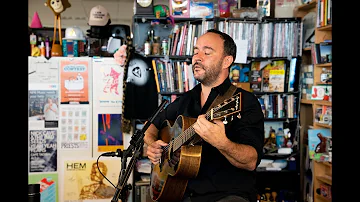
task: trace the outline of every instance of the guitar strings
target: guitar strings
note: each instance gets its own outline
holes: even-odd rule
[[[193,127],[194,123],[184,131],[172,141],[173,143],[174,144],[169,143],[167,146],[163,147],[163,153],[167,153],[169,151],[170,145],[176,146],[175,149],[176,147],[175,151],[180,148],[181,145],[186,141],[192,136],[195,134],[195,130]],[[223,105],[219,104],[218,106],[213,108],[213,112],[217,112],[220,108],[222,108],[230,103],[235,99],[233,98],[229,98],[229,99],[225,101]],[[208,110],[205,115],[206,119],[209,119],[211,115],[211,110]],[[180,144],[180,146],[178,146],[179,142]]]

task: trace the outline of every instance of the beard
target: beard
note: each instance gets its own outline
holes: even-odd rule
[[[193,66],[193,70],[194,78],[205,86],[210,86],[214,83],[215,83],[220,74],[221,70],[222,59],[216,64],[215,64],[208,66],[204,66],[203,64],[196,62],[195,62]],[[199,67],[204,70],[204,73],[199,75],[200,74],[195,75],[194,72],[195,66],[198,67]]]

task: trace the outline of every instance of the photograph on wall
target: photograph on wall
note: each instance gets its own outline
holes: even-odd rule
[[[98,114],[98,151],[100,152],[111,151],[115,151],[118,149],[122,149],[124,148],[123,143],[123,134],[121,130],[121,114]]]
[[[30,173],[28,179],[28,183],[31,184],[40,184],[40,202],[58,202],[58,173],[41,173],[37,174],[33,173]]]
[[[118,158],[107,158],[103,159],[99,159],[98,164],[96,159],[84,159],[64,160],[63,171],[63,195],[64,202],[80,202],[85,201],[89,202],[94,201],[94,202],[103,201],[110,201],[113,197],[115,193],[115,188],[112,186],[117,184],[120,171],[121,167],[121,160]]]
[[[29,126],[39,128],[58,128],[59,112],[59,107],[58,84],[29,84],[28,101],[29,106],[28,107],[29,111],[28,116],[29,114]]]
[[[93,64],[93,79],[94,91],[93,89],[94,105],[100,107],[115,107],[121,109],[122,105],[123,91],[123,78],[124,68],[117,64],[113,58],[99,58],[93,59],[92,66]]]
[[[327,149],[329,145],[328,144],[328,139],[331,138],[331,130],[328,128],[323,128],[319,129],[308,129],[308,146],[310,159],[324,161],[326,161],[328,158],[326,154],[328,153]]]
[[[59,67],[58,69],[59,63],[58,58],[54,57],[54,58],[47,59],[44,57],[29,57],[28,60],[28,79],[30,84],[33,83],[43,83],[41,84],[50,83],[58,83],[59,81]]]
[[[30,130],[29,133],[30,136],[29,141],[29,151],[30,161],[29,165],[30,167],[29,172],[52,172],[57,171],[57,130]]]
[[[89,104],[89,88],[88,83],[89,61],[85,60],[74,59],[70,60],[68,59],[64,59],[60,61],[60,65],[61,97],[61,104]]]
[[[90,143],[91,138],[89,133],[90,131],[90,110],[88,105],[61,105],[60,122],[59,126],[60,132],[60,149],[89,149]]]

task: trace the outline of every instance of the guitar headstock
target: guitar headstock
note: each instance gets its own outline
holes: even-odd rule
[[[124,68],[123,85],[123,89],[122,108],[122,114],[124,114],[125,110],[125,106],[126,84],[130,60],[133,52],[134,46],[133,48],[132,40],[130,36],[127,36],[126,39],[126,57],[124,63]],[[126,118],[124,117],[126,116],[121,116],[121,123],[122,131],[127,133],[131,131],[131,120]]]
[[[238,113],[236,116],[239,118],[240,118],[240,113],[237,112],[240,112],[241,110],[241,93],[237,93],[230,98],[219,104],[210,110],[209,111],[209,118],[210,120],[221,119],[225,118],[232,115],[236,113]],[[227,123],[225,122],[224,122],[225,124]]]

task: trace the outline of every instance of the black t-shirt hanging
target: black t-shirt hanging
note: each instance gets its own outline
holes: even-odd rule
[[[127,119],[147,119],[151,117],[156,110],[158,106],[158,97],[156,88],[156,84],[154,75],[154,71],[152,67],[151,59],[145,57],[141,55],[136,53],[132,53],[128,68],[126,80],[125,99],[124,117]]]

